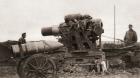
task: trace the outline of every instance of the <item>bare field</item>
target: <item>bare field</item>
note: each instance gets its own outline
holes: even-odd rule
[[[19,78],[16,72],[16,67],[14,66],[1,66],[0,69],[0,78]]]
[[[60,76],[59,78],[140,78],[140,77],[139,73],[140,69],[136,68],[138,69],[134,68],[136,69],[128,70],[133,72],[129,73],[131,72],[127,73],[129,72],[118,72],[114,74],[104,75],[100,75],[96,76],[96,75],[87,76],[81,75],[82,76],[74,75],[66,75],[68,74]],[[0,69],[0,78],[19,78],[16,72],[16,67],[14,66],[1,66]]]

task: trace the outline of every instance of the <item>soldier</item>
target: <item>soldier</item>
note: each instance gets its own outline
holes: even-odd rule
[[[19,44],[23,44],[26,43],[26,38],[25,40],[26,36],[26,33],[22,33],[22,37],[18,40]]]
[[[20,39],[19,37],[18,44],[21,51],[20,54],[21,58],[25,58],[22,56],[24,56],[23,49],[22,50],[22,45],[20,45],[26,43],[26,38],[25,40],[26,36],[26,33],[22,33],[22,37]]]
[[[128,25],[129,27],[129,29],[126,33],[124,39],[125,44],[126,42],[126,45],[129,45],[137,42],[137,33],[131,28],[134,27],[130,24]]]

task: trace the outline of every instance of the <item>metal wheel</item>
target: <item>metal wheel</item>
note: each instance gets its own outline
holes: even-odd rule
[[[45,54],[36,54],[34,55],[33,55],[29,57],[22,63],[21,64],[19,68],[19,72],[20,72],[19,76],[22,78],[55,78],[56,72],[56,66],[52,60]]]

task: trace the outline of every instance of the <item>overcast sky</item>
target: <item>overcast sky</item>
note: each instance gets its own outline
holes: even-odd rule
[[[21,35],[22,32],[26,32],[27,34],[27,39],[28,41],[33,40],[40,40],[45,39],[50,40],[55,40],[55,38],[51,37],[43,37],[41,34],[41,28],[47,26],[55,25],[59,25],[62,22],[64,22],[64,16],[71,13],[74,14],[74,13],[89,14],[94,18],[101,18],[103,22],[104,26],[105,33],[102,35],[113,37],[113,32],[114,19],[113,15],[114,3],[116,6],[116,37],[122,39],[123,39],[124,36],[126,31],[128,30],[128,24],[132,24],[134,27],[134,29],[137,33],[138,37],[140,37],[140,30],[139,32],[140,26],[140,1],[138,0],[0,0],[0,32],[1,30],[0,37],[0,41],[13,40],[18,40],[18,39]],[[103,40],[110,40],[112,39],[103,38]]]

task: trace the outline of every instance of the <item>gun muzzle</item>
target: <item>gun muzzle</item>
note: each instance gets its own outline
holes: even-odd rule
[[[41,29],[41,32],[43,36],[56,35],[60,34],[58,33],[60,32],[58,27],[45,27]]]

